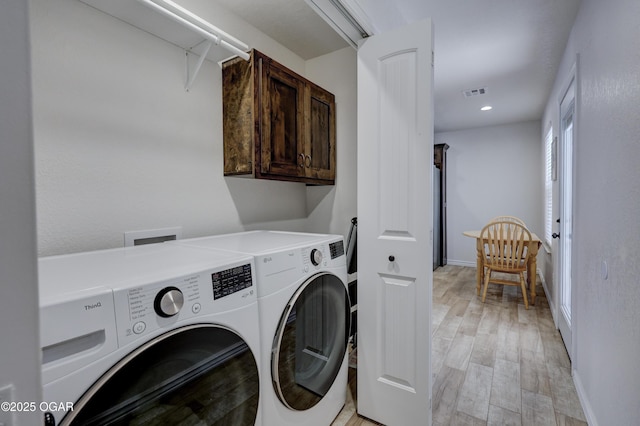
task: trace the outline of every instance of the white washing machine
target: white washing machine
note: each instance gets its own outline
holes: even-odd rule
[[[150,245],[43,258],[39,260],[40,318],[42,357],[43,401],[62,404],[45,416],[49,424],[72,425],[262,425],[259,396],[260,354],[256,284],[253,257],[229,252],[210,252],[179,245],[155,244]]]
[[[209,249],[222,249],[255,255],[259,314],[260,318],[262,374],[261,387],[263,422],[264,426],[285,426],[290,425],[329,426],[345,404],[348,372],[347,347],[350,322],[350,308],[347,286],[347,275],[343,236],[264,231],[247,232],[179,241],[174,243]]]

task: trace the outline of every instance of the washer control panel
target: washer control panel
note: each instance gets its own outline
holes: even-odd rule
[[[343,240],[340,240],[329,244],[329,248],[331,257],[331,259],[335,259],[345,254],[344,248],[344,244]]]
[[[262,298],[280,291],[285,287],[300,280],[307,275],[317,273],[324,269],[331,268],[340,268],[346,265],[346,257],[344,253],[344,246],[342,238],[335,239],[323,242],[316,242],[304,247],[294,247],[256,255],[255,259],[256,265],[256,273],[259,277],[260,282],[257,288],[258,297]]]
[[[329,266],[341,260],[340,258],[344,256],[344,245],[342,240],[334,242],[322,244],[315,246],[302,249],[303,270],[305,273],[316,270],[320,268]]]
[[[251,264],[246,264],[237,267],[228,269],[211,274],[213,290],[213,297],[216,300],[243,290],[252,286],[252,279]]]
[[[120,346],[136,340],[142,336],[157,330],[172,327],[179,321],[199,316],[238,308],[256,300],[255,284],[252,263],[243,263],[220,270],[208,270],[155,283],[115,290],[114,295],[118,340]]]

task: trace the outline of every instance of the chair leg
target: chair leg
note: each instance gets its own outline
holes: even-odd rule
[[[482,297],[482,301],[483,303],[485,302],[488,286],[490,280],[491,274],[491,270],[492,269],[488,268],[484,275],[484,285]]]
[[[524,300],[525,308],[526,309],[528,310],[529,306],[528,304],[528,300],[526,286],[524,277],[524,273],[520,272],[520,276],[521,288]]]

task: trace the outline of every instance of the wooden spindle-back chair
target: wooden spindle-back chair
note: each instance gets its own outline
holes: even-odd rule
[[[507,221],[520,224],[525,227],[527,227],[524,221],[518,217],[506,215],[502,215],[504,216],[497,216],[491,219],[489,222],[490,223],[492,222]]]
[[[505,285],[520,286],[523,294],[525,308],[528,309],[528,301],[524,273],[527,269],[528,260],[530,253],[529,246],[532,239],[530,231],[524,225],[508,220],[490,222],[482,229],[481,234],[484,250],[484,266],[487,270],[484,276],[484,287],[481,301],[485,302],[489,282]],[[515,274],[519,276],[519,281],[515,281],[491,276],[495,272],[510,274]]]

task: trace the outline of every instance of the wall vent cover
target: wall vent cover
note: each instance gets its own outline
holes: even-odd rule
[[[466,98],[481,95],[483,95],[487,93],[487,87],[484,87],[480,88],[463,90],[463,94]]]
[[[165,228],[147,230],[133,231],[128,231],[124,232],[124,246],[127,247],[148,244],[159,243],[169,241],[177,240],[182,238],[182,229],[180,225],[179,227]]]

